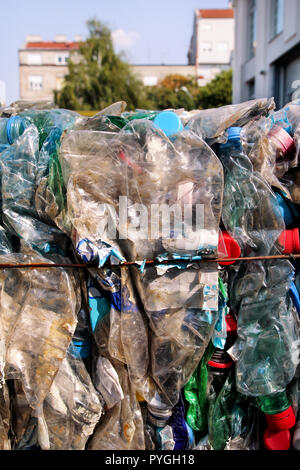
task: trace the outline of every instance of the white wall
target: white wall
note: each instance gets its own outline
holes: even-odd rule
[[[235,39],[233,93],[233,102],[236,103],[249,99],[247,82],[255,77],[255,98],[274,96],[275,78],[275,69],[274,62],[300,42],[300,0],[285,0],[284,17],[284,27],[283,32],[272,38],[271,21],[272,23],[272,0],[257,0],[257,24],[256,35],[257,41],[255,57],[249,60],[247,56],[248,34],[249,23],[248,0],[235,0],[233,5],[235,10]]]
[[[198,21],[199,25],[198,30],[198,64],[229,64],[231,61],[232,53],[234,46],[234,18],[199,18]],[[211,51],[204,51],[202,46],[206,44],[211,44]],[[221,46],[226,44],[227,49],[222,51]]]

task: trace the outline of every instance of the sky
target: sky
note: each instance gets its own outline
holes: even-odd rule
[[[228,8],[227,0],[106,0],[20,0],[14,1],[0,0],[1,23],[0,32],[0,79],[6,83],[6,102],[9,103],[19,98],[18,49],[25,45],[25,39],[28,34],[36,34],[41,36],[43,40],[54,40],[56,34],[65,34],[68,40],[74,40],[75,35],[81,35],[84,39],[87,35],[86,20],[95,17],[106,24],[111,30],[115,46],[117,52],[124,51],[129,62],[133,64],[186,64],[189,45],[192,33],[194,12],[195,8]]]

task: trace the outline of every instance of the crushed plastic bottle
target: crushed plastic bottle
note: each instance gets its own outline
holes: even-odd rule
[[[300,175],[298,167],[300,147],[300,100],[290,103],[276,112],[274,99],[260,99],[216,109],[189,111],[182,109],[126,111],[126,103],[120,100],[87,119],[75,112],[56,108],[49,102],[17,102],[0,110],[0,450],[165,450],[250,450],[299,448],[298,382],[299,378],[300,276],[298,258],[277,259],[281,254],[296,255],[300,252]],[[39,269],[16,264],[51,264]],[[264,258],[246,261],[241,258]]]

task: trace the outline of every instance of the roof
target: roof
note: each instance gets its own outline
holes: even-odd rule
[[[234,10],[232,9],[198,9],[197,12],[197,16],[201,18],[207,18],[205,19],[212,18],[210,19],[217,18],[234,18]]]
[[[38,42],[30,42],[25,45],[25,49],[47,49],[51,50],[52,49],[59,50],[63,50],[78,49],[80,44],[79,42],[48,42],[40,41]]]

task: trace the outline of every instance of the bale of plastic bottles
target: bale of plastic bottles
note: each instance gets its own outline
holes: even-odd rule
[[[126,103],[119,101],[88,119],[72,111],[55,108],[51,103],[17,102],[0,110],[0,450],[279,450],[300,449],[299,367],[300,255],[300,99],[276,111],[274,99],[260,99],[210,110],[125,111]]]

